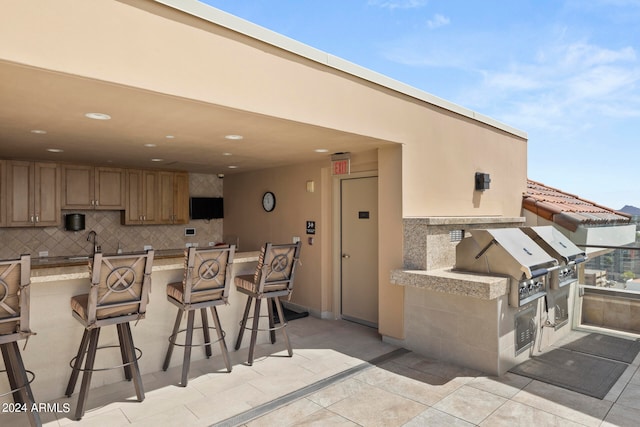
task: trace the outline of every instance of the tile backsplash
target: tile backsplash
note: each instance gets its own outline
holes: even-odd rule
[[[116,253],[119,244],[124,252],[143,250],[144,245],[150,245],[155,249],[169,249],[184,248],[187,243],[196,243],[200,246],[206,246],[211,242],[220,242],[223,238],[223,219],[207,220],[193,220],[187,224],[171,225],[125,226],[121,224],[121,211],[74,211],[62,211],[62,223],[59,227],[29,228],[0,228],[0,259],[14,258],[24,253],[29,253],[33,257],[38,257],[40,252],[47,251],[49,256],[77,255],[91,254],[93,248],[87,237],[91,229],[97,233],[97,241],[104,253]],[[190,196],[217,197],[222,196],[222,181],[214,175],[200,174],[190,174]],[[64,215],[70,213],[85,213],[85,230],[76,232],[64,230]],[[185,236],[185,228],[195,228],[196,236]]]

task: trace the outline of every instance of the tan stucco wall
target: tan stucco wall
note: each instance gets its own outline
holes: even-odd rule
[[[526,190],[527,168],[527,146],[526,141],[484,125],[446,114],[440,114],[424,108],[421,113],[413,119],[412,142],[404,144],[403,161],[403,217],[442,216],[475,216],[490,215],[516,217],[520,215],[522,194]],[[475,172],[489,173],[491,178],[490,189],[483,192],[474,190]]]
[[[280,243],[291,242],[294,236],[302,237],[301,263],[297,268],[292,301],[296,303],[314,310],[321,311],[323,275],[330,274],[323,267],[323,247],[328,244],[325,229],[328,225],[323,223],[321,214],[322,186],[322,167],[328,167],[328,161],[320,162],[233,175],[224,178],[224,190],[225,216],[223,224],[225,235],[238,235],[240,250],[245,251],[259,250],[265,242]],[[276,206],[273,212],[265,212],[262,207],[262,196],[267,191],[273,192],[276,197]],[[316,236],[306,236],[306,220],[316,220]],[[306,191],[306,181],[314,181],[316,190],[312,193]],[[315,237],[314,245],[309,245],[308,237]]]
[[[383,335],[400,339],[404,338],[404,287],[390,284],[390,271],[401,268],[403,264],[403,234],[402,211],[402,176],[398,172],[402,164],[402,152],[401,147],[378,150],[378,171],[379,193],[378,198],[379,232],[379,255],[378,266],[379,288],[379,332]]]
[[[334,306],[334,291],[339,285],[339,276],[333,271],[334,259],[340,255],[335,249],[335,223],[338,219],[335,208],[334,182],[341,177],[331,177],[328,158],[322,161],[302,165],[231,175],[224,179],[225,208],[224,235],[238,235],[241,251],[256,250],[266,241],[287,242],[294,236],[302,236],[301,264],[297,270],[295,288],[292,298],[293,303],[310,309],[318,315],[340,315]],[[402,159],[401,147],[397,147],[353,155],[351,165],[352,173],[377,173],[379,185],[379,253],[378,261],[379,278],[379,330],[381,334],[397,338],[403,338],[403,308],[404,288],[389,283],[389,271],[402,267],[402,241],[401,190],[402,186],[400,170]],[[260,204],[264,191],[274,191],[277,199],[276,209],[270,213],[264,212]],[[308,244],[308,237],[305,233],[306,220],[315,220],[317,229],[313,246]],[[306,191],[306,181],[315,181],[314,194]]]
[[[520,213],[521,195],[526,186],[526,141],[523,133],[506,131],[490,120],[474,121],[475,113],[450,104],[458,114],[416,98],[411,90],[401,93],[368,80],[356,77],[334,67],[363,70],[337,58],[309,48],[307,58],[148,0],[94,0],[90,2],[34,0],[3,3],[0,24],[0,60],[72,74],[312,125],[347,132],[350,137],[365,136],[403,145],[380,151],[381,234],[380,269],[381,330],[392,336],[401,336],[402,292],[387,284],[389,270],[399,262],[402,217],[443,216],[516,216]],[[256,249],[265,241],[290,241],[293,235],[305,237],[305,220],[314,219],[319,223],[315,243],[302,248],[303,264],[299,271],[293,301],[320,311],[332,311],[332,256],[328,221],[332,216],[328,162],[231,175],[225,178],[224,188],[227,216],[224,221],[225,234],[239,234],[242,251]],[[261,196],[265,190],[275,191],[278,201],[276,212],[266,215],[259,206]],[[474,172],[491,173],[491,189],[482,193],[474,191]],[[306,180],[316,181],[316,193],[306,193]],[[361,161],[362,170],[378,169],[374,155],[375,168]],[[383,304],[394,308],[383,311]]]
[[[330,173],[330,161],[328,156],[324,156],[324,160],[312,163],[231,175],[224,178],[225,217],[224,222],[224,235],[238,235],[241,251],[258,250],[264,242],[290,242],[293,236],[302,237],[301,264],[297,269],[292,303],[311,309],[317,315],[333,313],[333,293],[335,281],[333,274],[333,218],[334,214],[333,183],[335,179]],[[377,170],[377,151],[372,151],[352,156],[352,169],[353,173]],[[270,213],[264,212],[261,205],[262,196],[266,190],[276,194],[276,209]],[[316,220],[316,234],[312,236],[306,234],[306,220]],[[314,181],[314,193],[307,192],[306,181]],[[314,244],[309,246],[308,237],[314,237]]]
[[[0,47],[0,59],[141,88],[334,129],[404,144],[403,165],[403,216],[472,215],[517,215],[526,183],[526,141],[520,137],[477,122],[289,52],[156,3],[144,0],[79,2],[70,0],[40,1],[4,3],[0,24],[0,39],[9,41]],[[493,187],[482,195],[473,192],[473,175],[475,171],[491,173]],[[329,63],[339,60],[309,48],[311,57]]]

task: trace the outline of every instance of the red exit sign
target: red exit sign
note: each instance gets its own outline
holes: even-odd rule
[[[332,175],[341,175],[350,174],[350,159],[341,159],[339,160],[333,160],[332,163]]]

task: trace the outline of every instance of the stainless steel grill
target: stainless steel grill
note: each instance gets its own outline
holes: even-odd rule
[[[540,226],[538,227],[523,227],[522,231],[526,234],[548,253],[558,261],[559,267],[551,271],[550,282],[550,288],[554,290],[578,281],[577,265],[587,260],[586,253],[579,248],[568,238],[552,226]]]
[[[558,265],[558,261],[546,252],[519,228],[504,228],[502,229],[478,230],[470,231],[471,236],[463,239],[456,247],[456,270],[507,276],[511,278],[510,282],[509,305],[519,307],[546,295],[550,273]]]

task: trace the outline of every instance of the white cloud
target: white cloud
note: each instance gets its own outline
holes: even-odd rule
[[[464,99],[456,101],[472,108],[481,109],[500,120],[530,131],[539,130],[568,133],[588,130],[594,122],[606,119],[621,119],[640,116],[640,67],[635,50],[630,47],[611,49],[583,42],[575,42],[547,46],[532,56],[528,62],[525,57],[504,66],[497,64],[484,64],[481,81],[463,95]]]
[[[371,5],[389,9],[406,9],[419,8],[425,6],[429,0],[369,0],[368,4]]]
[[[440,14],[435,14],[432,19],[428,20],[427,24],[430,29],[434,29],[448,25],[450,23],[450,19]]]

